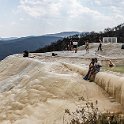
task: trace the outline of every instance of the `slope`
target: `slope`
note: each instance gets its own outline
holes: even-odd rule
[[[76,64],[77,58],[73,59],[68,64],[70,68],[64,65],[68,62],[69,58],[59,59],[56,57],[49,56],[49,57],[42,55],[38,56],[36,53],[34,59],[32,54],[30,58],[23,58],[22,55],[16,55],[10,56],[0,62],[0,120],[0,124],[20,124],[24,123],[31,124],[43,124],[41,123],[50,124],[63,124],[63,117],[65,109],[68,108],[72,110],[76,109],[77,105],[81,105],[86,103],[84,101],[80,101],[79,98],[82,97],[86,100],[94,102],[98,99],[98,106],[100,111],[104,112],[108,111],[113,112],[122,112],[122,106],[115,101],[111,101],[108,94],[101,88],[95,83],[82,80],[82,76],[78,71],[77,73],[77,68],[82,68],[83,70],[87,70],[79,65],[76,65],[70,64],[74,62]]]

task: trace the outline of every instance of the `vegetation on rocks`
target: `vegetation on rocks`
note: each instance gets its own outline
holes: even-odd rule
[[[122,114],[118,113],[113,113],[107,112],[101,113],[99,109],[98,108],[97,103],[98,105],[98,101],[97,100],[95,104],[94,104],[91,102],[86,102],[86,104],[82,106],[77,106],[79,107],[75,110],[77,111],[72,112],[68,109],[65,109],[65,113],[63,117],[63,124],[124,124],[124,116]]]

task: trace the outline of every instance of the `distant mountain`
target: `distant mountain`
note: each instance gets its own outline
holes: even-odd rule
[[[50,45],[53,42],[55,42],[66,37],[71,36],[78,34],[78,35],[81,34],[80,32],[72,31],[68,32],[62,32],[54,34],[49,34],[41,36],[30,36],[18,38],[16,37],[4,38],[0,38],[0,60],[4,58],[9,55],[14,54],[21,53],[25,50],[32,51],[38,50],[37,49],[45,47],[46,45]]]
[[[39,48],[41,48],[47,45],[51,44],[51,42],[54,42],[60,39],[61,39],[61,37],[51,36],[29,36],[27,37],[23,37],[11,40],[0,40],[0,60],[4,58],[9,55],[13,54],[22,53],[24,50],[33,51]]]
[[[62,38],[66,37],[71,36],[78,34],[80,34],[80,32],[72,31],[70,32],[62,32],[54,34],[48,34],[45,36],[51,36],[60,37],[64,37]]]
[[[3,40],[1,41],[5,41],[17,39],[19,38],[15,37],[3,38],[0,37],[0,41]]]

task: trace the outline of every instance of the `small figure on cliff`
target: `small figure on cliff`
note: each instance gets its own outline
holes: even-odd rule
[[[98,62],[97,58],[92,58],[92,60],[89,66],[89,69],[87,74],[86,75],[83,79],[85,80],[94,81],[95,79],[96,74],[99,72],[101,67],[102,67],[100,63]]]
[[[108,66],[111,68],[115,66],[110,59],[109,62]]]
[[[57,56],[57,54],[56,53],[52,53],[52,56]]]
[[[86,53],[89,53],[89,43],[88,39],[85,43],[85,47]]]
[[[29,53],[26,49],[24,52],[23,50],[23,57],[29,57]]]
[[[78,43],[78,38],[74,38],[73,43],[73,48],[75,52],[76,53],[77,53]]]
[[[99,39],[99,44],[97,52],[98,51],[102,51],[102,43],[101,39]]]
[[[97,58],[93,58],[96,59],[93,61],[95,61],[93,69],[91,73],[90,79],[88,80],[93,81],[94,81],[97,73],[100,72],[100,68],[102,67],[100,62],[98,62]]]
[[[68,47],[70,51],[71,51],[73,47],[73,43],[72,39],[69,39]]]
[[[93,58],[92,57],[91,63],[89,65],[89,69],[87,73],[83,79],[85,80],[89,80],[93,69],[95,63],[95,59]]]

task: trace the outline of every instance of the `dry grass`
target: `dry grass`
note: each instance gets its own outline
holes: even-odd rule
[[[100,112],[97,106],[98,103],[97,100],[95,104],[94,104],[91,102],[86,102],[86,105],[85,106],[81,106],[76,109],[76,111],[72,112],[68,109],[65,109],[65,113],[63,119],[63,124],[124,124],[124,115],[116,113],[109,113],[111,112],[102,113]]]

